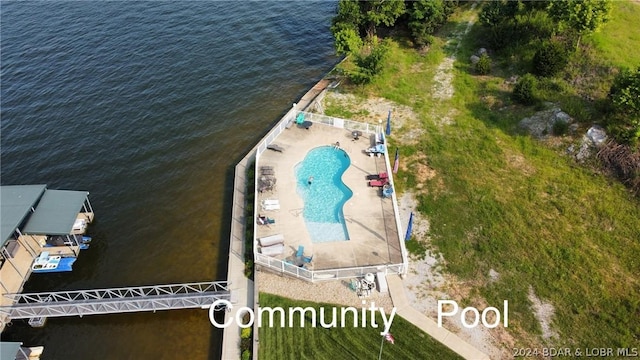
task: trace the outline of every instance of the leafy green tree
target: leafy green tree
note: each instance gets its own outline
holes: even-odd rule
[[[364,20],[364,16],[361,11],[360,2],[356,0],[340,0],[338,4],[337,12],[336,16],[332,19],[331,31],[335,39],[335,43],[336,53],[340,55],[345,55],[349,53],[358,51],[362,45],[362,41],[360,35],[360,29]]]
[[[608,96],[613,112],[609,119],[609,129],[619,141],[636,145],[640,144],[640,66],[635,70],[624,70],[619,73],[614,80]]]
[[[349,72],[349,76],[352,82],[359,85],[363,85],[369,83],[384,70],[384,60],[385,62],[389,50],[386,42],[381,42],[383,43],[371,45],[370,49],[367,49],[360,53],[355,55],[355,61],[356,69]]]
[[[441,26],[442,26],[453,9],[453,8],[446,3],[450,3],[442,0],[419,0],[410,3],[410,7],[407,11],[409,18],[408,26],[411,32],[411,35],[416,45],[421,46],[429,45],[432,41],[432,34]]]
[[[405,4],[403,0],[372,0],[368,1],[361,1],[360,4],[362,14],[363,12],[366,25],[366,33],[368,38],[373,38],[376,34],[376,27],[382,25],[389,26],[393,26],[399,17],[405,14]]]
[[[562,26],[567,26],[578,34],[576,48],[579,46],[582,35],[596,32],[609,20],[612,6],[610,0],[556,0],[549,3],[548,14]]]
[[[336,16],[332,20],[332,24],[331,29],[334,34],[339,31],[346,28],[354,29],[357,33],[364,22],[364,16],[361,11],[360,2],[357,0],[340,0],[338,3],[337,12]]]
[[[334,33],[336,53],[339,55],[346,55],[350,53],[355,53],[361,48],[363,44],[362,40],[356,30],[348,27],[344,27],[344,28]]]

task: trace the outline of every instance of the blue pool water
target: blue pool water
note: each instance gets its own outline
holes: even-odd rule
[[[351,198],[353,193],[342,181],[342,175],[350,164],[350,159],[344,150],[335,148],[331,146],[324,146],[310,150],[302,162],[296,165],[295,170],[297,182],[297,191],[304,201],[303,217],[313,243],[335,241],[344,241],[349,239],[343,212],[343,207],[347,200]],[[310,177],[313,178],[309,184]]]

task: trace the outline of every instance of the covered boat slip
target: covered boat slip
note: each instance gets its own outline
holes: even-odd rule
[[[82,235],[86,230],[86,225],[93,220],[94,214],[87,197],[88,191],[47,190],[45,185],[12,185],[0,187],[0,199],[2,222],[2,237],[0,276],[0,303],[7,306],[6,301],[11,301],[5,294],[20,293],[31,273],[34,260],[44,251],[57,256],[76,258],[82,244]],[[0,317],[0,325],[4,325]]]
[[[46,190],[33,214],[31,216],[23,230],[24,234],[45,235],[62,235],[83,233],[86,227],[86,223],[93,221],[93,211],[88,200],[88,192],[84,191],[54,190]]]

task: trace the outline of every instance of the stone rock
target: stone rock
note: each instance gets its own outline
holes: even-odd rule
[[[480,58],[478,56],[474,55],[473,54],[470,58],[471,63],[475,65],[476,64],[479,62]]]
[[[589,142],[588,137],[584,136],[586,137],[583,137],[582,142],[578,151],[575,157],[579,162],[583,162],[583,161],[591,156],[592,152],[592,147]]]
[[[485,48],[481,48],[477,51],[477,55],[480,56],[484,55],[482,54],[487,54],[487,50]]]
[[[569,126],[569,133],[573,135],[575,135],[576,134],[580,124],[574,123],[570,125]]]
[[[514,75],[505,80],[505,83],[508,84],[512,85],[516,84],[518,79],[519,79],[518,75]]]
[[[489,274],[489,276],[491,280],[491,282],[495,282],[499,280],[500,274],[496,271],[494,269],[490,269]]]
[[[595,125],[588,129],[588,130],[586,134],[587,137],[593,145],[594,146],[598,147],[602,146],[605,142],[607,138],[607,136],[605,130],[601,127],[597,125]]]
[[[559,108],[552,108],[552,109],[540,111],[528,118],[525,118],[520,121],[519,126],[527,131],[532,135],[539,138],[552,134],[554,127],[557,123],[570,124],[574,121],[570,116]]]

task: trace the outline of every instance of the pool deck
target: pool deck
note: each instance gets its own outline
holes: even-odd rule
[[[367,175],[390,171],[386,166],[384,157],[370,157],[363,151],[371,146],[371,140],[366,135],[354,141],[349,131],[315,122],[310,129],[293,126],[278,136],[273,142],[284,148],[284,152],[265,151],[257,161],[257,176],[260,177],[260,166],[269,166],[273,168],[277,181],[275,190],[258,193],[256,213],[274,219],[276,224],[257,226],[256,236],[260,238],[276,234],[283,234],[285,244],[285,253],[275,257],[284,260],[294,255],[300,245],[305,247],[305,256],[314,256],[310,267],[314,270],[402,263],[401,247],[394,215],[392,199],[381,197],[381,188],[368,186]],[[336,241],[321,243],[312,242],[302,215],[303,201],[296,191],[295,165],[302,161],[310,149],[334,144],[338,141],[350,158],[351,164],[342,176],[342,180],[353,192],[353,196],[345,203],[343,210],[350,240],[346,241]],[[280,210],[263,211],[259,202],[266,199],[279,200]]]

